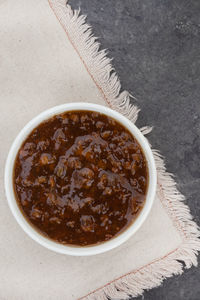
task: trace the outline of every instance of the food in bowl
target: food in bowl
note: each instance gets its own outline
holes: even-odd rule
[[[75,110],[58,114],[42,122],[26,137],[17,154],[14,165],[13,174],[13,183],[15,194],[19,208],[28,222],[43,235],[54,241],[67,245],[88,246],[98,244],[110,240],[124,231],[134,222],[144,206],[148,187],[148,181],[149,177],[147,163],[142,148],[133,135],[123,125],[113,118],[102,113],[83,110]]]

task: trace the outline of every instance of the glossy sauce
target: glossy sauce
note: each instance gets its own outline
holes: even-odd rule
[[[140,146],[134,137],[119,123],[111,118],[99,113],[87,111],[73,111],[55,116],[47,120],[34,129],[21,146],[15,161],[13,181],[18,204],[23,213],[32,225],[44,235],[60,243],[77,245],[82,246],[95,244],[109,240],[127,228],[134,220],[142,208],[144,204],[148,182],[148,174],[146,161]]]

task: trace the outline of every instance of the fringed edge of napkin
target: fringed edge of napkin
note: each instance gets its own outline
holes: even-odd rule
[[[189,268],[193,265],[197,266],[197,255],[200,250],[200,232],[198,226],[192,219],[189,208],[183,201],[185,200],[184,196],[177,190],[176,183],[173,178],[173,175],[167,172],[163,158],[158,151],[153,150],[153,152],[156,163],[158,175],[158,185],[157,192],[163,206],[180,234],[182,238],[182,243],[176,249],[164,256],[140,268],[113,280],[102,287],[93,291],[80,299],[91,300],[95,299],[102,300],[107,300],[107,297],[121,300],[130,297],[141,295],[144,291],[160,285],[164,279],[170,277],[175,274],[182,274],[184,267]],[[48,0],[49,4],[64,30],[68,38],[84,65],[96,85],[101,92],[105,100],[111,108],[120,112],[135,123],[137,119],[139,110],[136,106],[130,103],[130,98],[135,98],[126,91],[121,91],[121,86],[119,78],[114,69],[111,63],[111,59],[107,57],[107,50],[100,50],[100,45],[96,37],[93,36],[91,26],[86,23],[86,16],[80,14],[80,10],[72,10],[71,6],[67,4],[65,0]],[[146,126],[140,129],[144,136],[151,131],[151,127]]]

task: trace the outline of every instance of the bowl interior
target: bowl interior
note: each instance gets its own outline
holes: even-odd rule
[[[72,103],[68,104],[65,104],[46,110],[29,122],[20,132],[14,141],[10,149],[7,159],[5,169],[5,189],[8,203],[13,214],[19,224],[30,237],[47,248],[56,252],[65,254],[81,256],[92,255],[108,251],[120,245],[136,232],[145,220],[152,206],[156,190],[156,170],[155,163],[151,149],[146,139],[135,125],[130,121],[119,113],[104,106],[88,103]],[[100,244],[82,247],[63,245],[46,238],[34,229],[25,218],[20,210],[16,201],[13,185],[13,169],[17,153],[23,142],[30,133],[36,127],[43,121],[57,114],[74,110],[86,110],[100,112],[115,119],[128,129],[136,139],[140,145],[142,149],[147,162],[148,172],[148,185],[145,203],[144,206],[134,222],[124,231],[110,240]]]

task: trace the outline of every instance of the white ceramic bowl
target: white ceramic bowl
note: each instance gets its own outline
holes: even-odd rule
[[[112,249],[120,245],[130,238],[140,227],[147,217],[151,209],[156,191],[156,187],[157,177],[155,163],[152,152],[146,139],[135,125],[119,113],[104,106],[88,103],[70,103],[51,108],[43,112],[29,122],[20,132],[14,141],[10,149],[7,159],[5,169],[5,190],[9,206],[18,223],[27,234],[34,240],[43,246],[56,252],[77,256],[87,256],[102,253]],[[13,187],[13,170],[15,159],[19,149],[23,142],[33,129],[39,125],[43,121],[57,114],[75,110],[80,110],[97,111],[113,118],[118,121],[128,129],[138,141],[143,150],[147,163],[149,176],[148,187],[145,204],[135,221],[123,232],[114,238],[98,245],[81,247],[63,245],[44,237],[30,225],[21,212],[17,204]]]

